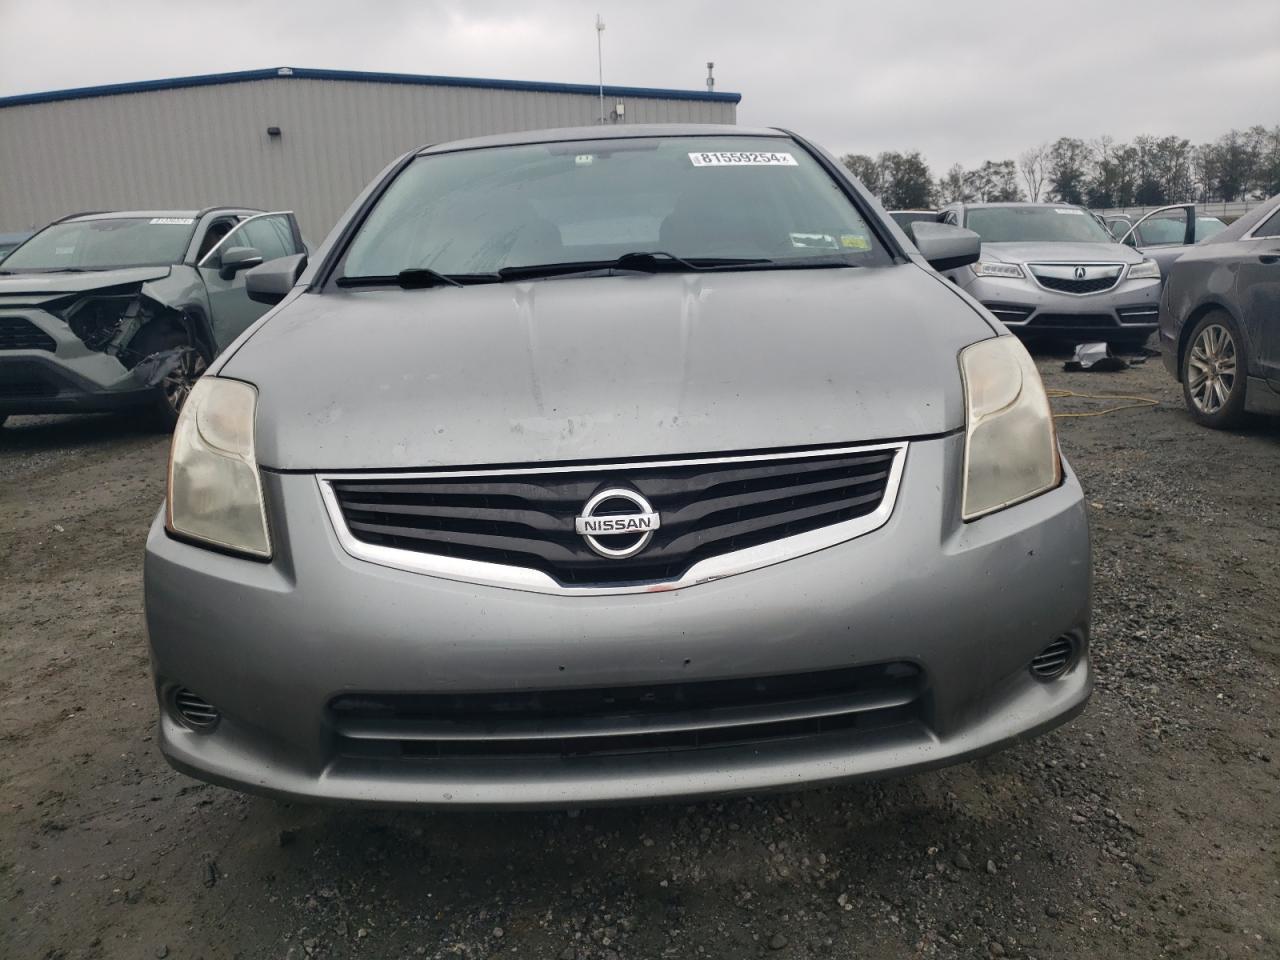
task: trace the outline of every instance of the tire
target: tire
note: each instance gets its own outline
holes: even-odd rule
[[[154,389],[154,394],[148,405],[158,426],[166,430],[173,430],[182,406],[195,382],[207,370],[208,360],[203,350],[191,340],[186,332],[170,326],[158,326],[143,329],[129,346],[140,361],[157,353],[180,350],[178,363]]]
[[[1205,426],[1215,429],[1229,429],[1243,422],[1248,370],[1248,360],[1243,338],[1238,325],[1227,312],[1216,310],[1203,317],[1194,327],[1188,339],[1180,364],[1180,374],[1186,406],[1193,419]]]

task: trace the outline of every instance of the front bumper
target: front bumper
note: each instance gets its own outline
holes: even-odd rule
[[[1156,330],[1161,284],[1159,279],[1123,280],[1111,290],[1095,294],[1077,295],[1047,290],[1031,279],[976,277],[966,268],[960,276],[963,289],[978,300],[1011,331],[1029,334],[1075,337],[1138,337]]]
[[[1049,729],[1083,710],[1093,682],[1087,656],[1090,586],[1088,531],[1080,486],[1069,470],[1061,488],[968,525],[957,517],[962,438],[912,443],[894,513],[883,527],[857,539],[773,566],[676,591],[608,596],[557,596],[447,581],[358,561],[342,551],[311,475],[264,474],[277,554],[269,565],[218,554],[168,538],[157,518],[146,550],[147,621],[161,715],[161,748],[174,767],[203,779],[277,796],[383,805],[567,806],[781,789],[936,767],[968,758]],[[903,660],[920,665],[925,682],[912,721],[869,732],[850,731],[679,751],[545,758],[352,756],[341,750],[328,704],[339,694],[455,693],[593,688],[795,674]],[[1064,676],[1042,683],[1027,672],[1030,659],[1064,633],[1076,637],[1078,654]],[[184,727],[168,705],[177,687],[190,688],[222,712],[212,733]]]
[[[52,349],[38,348],[9,349],[0,341],[0,415],[110,411],[145,403],[155,392],[146,387],[114,356],[89,349],[61,319],[37,308],[0,310],[0,320],[20,321],[38,330]]]

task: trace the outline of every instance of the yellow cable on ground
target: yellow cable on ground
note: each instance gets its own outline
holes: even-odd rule
[[[1133,408],[1146,407],[1159,405],[1160,401],[1155,399],[1143,397],[1120,395],[1096,395],[1084,394],[1062,389],[1046,389],[1048,398],[1068,398],[1103,401],[1108,400],[1119,400],[1128,402],[1097,411],[1070,413],[1054,413],[1054,418],[1082,418],[1102,416],[1122,410]]]

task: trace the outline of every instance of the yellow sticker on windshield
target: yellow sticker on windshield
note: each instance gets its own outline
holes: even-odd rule
[[[869,237],[863,235],[849,234],[845,234],[840,236],[840,242],[842,247],[847,249],[864,250],[870,250],[871,248]]]

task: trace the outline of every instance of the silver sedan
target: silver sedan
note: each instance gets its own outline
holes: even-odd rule
[[[146,604],[163,752],[176,767],[202,779],[293,798],[393,805],[577,805],[782,789],[930,768],[974,757],[1060,725],[1083,709],[1089,695],[1090,551],[1081,487],[1058,449],[1046,392],[1024,346],[935,273],[977,260],[978,237],[953,225],[917,224],[914,246],[831,155],[793,134],[728,126],[625,126],[514,134],[414,150],[387,169],[316,254],[268,263],[247,276],[250,295],[279,304],[223,354],[194,389],[174,435],[168,497],[146,543]]]

